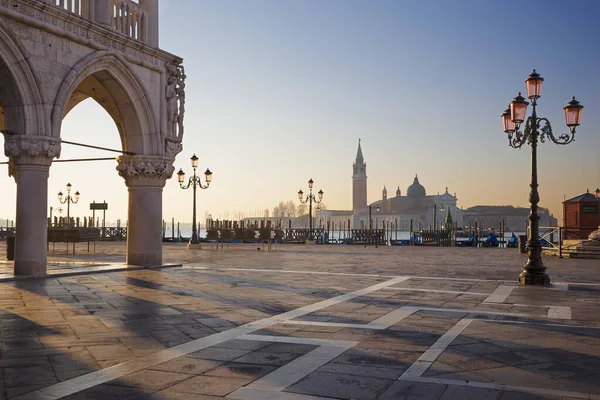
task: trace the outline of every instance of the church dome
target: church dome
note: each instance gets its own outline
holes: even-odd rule
[[[413,184],[408,187],[407,192],[407,196],[415,198],[420,197],[425,197],[426,195],[426,191],[424,187],[420,184],[417,176],[415,176]]]

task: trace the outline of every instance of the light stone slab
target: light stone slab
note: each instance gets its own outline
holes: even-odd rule
[[[549,306],[547,316],[547,318],[552,319],[571,319],[571,309],[570,307],[562,306]]]
[[[348,347],[328,346],[321,346],[298,358],[265,376],[255,381],[247,386],[250,388],[260,389],[270,391],[280,391],[292,385],[320,367],[326,364],[346,351]]]
[[[387,314],[380,317],[366,325],[366,327],[372,326],[379,327],[376,329],[385,329],[393,325],[407,317],[413,314],[420,309],[416,307],[404,306]],[[382,326],[384,328],[378,328]]]
[[[446,349],[452,341],[470,325],[473,320],[472,318],[463,318],[455,325],[443,335],[405,371],[403,375],[399,379],[399,380],[410,377],[420,377],[429,367]]]
[[[487,303],[503,303],[506,299],[511,293],[515,287],[506,285],[499,285],[493,293],[482,302]]]

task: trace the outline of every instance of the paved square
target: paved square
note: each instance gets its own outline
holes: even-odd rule
[[[229,249],[189,251],[183,245],[165,244],[166,262],[184,267],[113,272],[86,272],[82,275],[0,282],[0,367],[2,371],[2,399],[236,399],[240,400],[397,399],[502,399],[600,399],[600,277],[597,260],[544,259],[554,284],[551,288],[523,288],[515,284],[524,257],[509,249],[406,248],[296,245],[279,246],[277,251],[258,251],[252,245],[231,245]],[[93,266],[110,257],[112,263],[122,261],[123,244],[99,244],[97,253],[53,256],[53,262]]]

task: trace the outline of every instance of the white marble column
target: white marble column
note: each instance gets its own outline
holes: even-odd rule
[[[5,143],[5,155],[9,157],[15,168],[11,172],[16,174],[15,179],[17,183],[16,233],[14,275],[38,275],[46,273],[47,259],[47,193],[49,169],[52,159],[60,155],[60,142],[56,138],[20,135],[7,137]]]
[[[118,160],[117,170],[124,179],[129,191],[128,223],[127,230],[127,264],[147,266],[162,264],[162,191],[166,181],[172,176],[174,169],[171,158],[156,156],[120,156]]]

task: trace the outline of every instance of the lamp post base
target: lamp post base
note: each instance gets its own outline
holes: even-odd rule
[[[519,284],[529,286],[550,286],[550,279],[548,275],[544,272],[540,273],[533,273],[529,271],[523,271],[519,277]]]
[[[201,244],[199,243],[188,243],[187,245],[187,249],[192,250],[200,250],[201,248]]]

